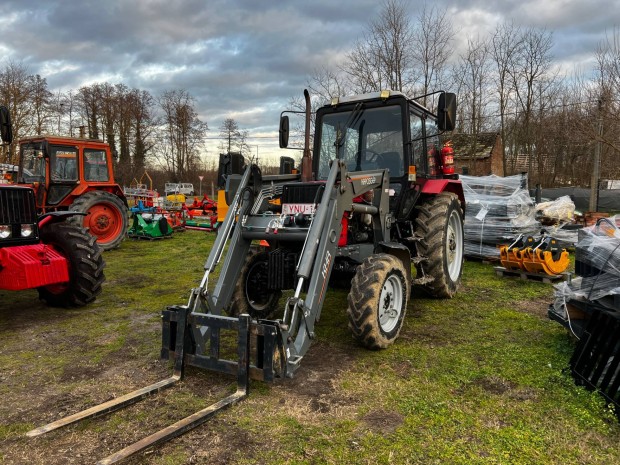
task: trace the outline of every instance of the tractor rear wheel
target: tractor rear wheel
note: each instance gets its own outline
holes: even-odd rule
[[[348,308],[349,326],[355,339],[367,348],[375,350],[385,348],[395,341],[401,329],[406,311],[410,287],[408,276],[402,263],[398,258],[388,254],[376,254],[367,258],[358,266],[357,271],[351,283],[351,288],[348,298]]]
[[[427,259],[417,266],[418,278],[422,275],[434,278],[429,282],[423,285],[422,289],[433,297],[450,298],[455,295],[460,284],[463,265],[464,247],[463,212],[458,197],[453,193],[445,192],[429,198],[416,207],[416,233],[423,238],[418,243],[418,252]]]
[[[228,312],[230,316],[236,316],[245,313],[256,319],[266,319],[271,317],[277,309],[277,305],[282,293],[280,290],[271,290],[267,288],[268,258],[268,253],[252,249],[249,253],[242,269],[240,277],[236,285]]]
[[[77,198],[69,208],[69,210],[87,214],[86,216],[76,215],[67,221],[73,224],[84,227],[96,238],[99,245],[103,250],[108,250],[117,248],[125,237],[128,225],[128,220],[127,209],[122,200],[117,196],[105,191],[90,191]]]
[[[39,297],[51,306],[62,307],[74,307],[83,306],[93,301],[101,291],[101,287],[105,278],[103,271],[105,264],[102,255],[102,251],[96,242],[95,238],[89,234],[86,230],[67,223],[54,223],[44,227],[40,232],[42,242],[52,247],[67,259],[69,270],[69,282],[49,285],[38,288]]]

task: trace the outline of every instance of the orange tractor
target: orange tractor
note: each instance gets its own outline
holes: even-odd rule
[[[112,154],[109,145],[99,140],[38,135],[21,139],[19,143],[20,149],[19,170],[17,176],[17,183],[30,185],[35,189],[37,209],[43,213],[58,211],[73,211],[84,214],[71,217],[68,221],[88,229],[90,233],[97,238],[97,242],[104,251],[118,247],[125,236],[128,225],[128,205],[123,191],[114,179]]]

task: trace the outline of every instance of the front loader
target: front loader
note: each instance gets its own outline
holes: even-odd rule
[[[391,100],[383,93],[345,102],[340,112],[333,111],[334,105],[317,114],[317,127],[323,122],[315,138],[315,157],[322,157],[322,143],[328,141],[330,157],[310,160],[307,137],[301,173],[264,176],[256,165],[248,166],[242,176],[229,176],[226,182],[229,208],[208,257],[203,278],[191,292],[187,304],[168,307],[162,314],[162,358],[173,360],[173,376],[152,385],[29,432],[33,437],[83,419],[98,416],[135,402],[181,380],[187,365],[237,376],[237,391],[228,397],[102,460],[100,464],[115,463],[144,449],[181,434],[248,395],[250,379],[265,381],[294,376],[311,344],[333,274],[351,276],[347,314],[354,339],[369,349],[384,349],[396,340],[402,327],[412,286],[418,286],[438,296],[450,297],[459,285],[463,259],[462,190],[456,176],[441,178],[436,174],[416,178],[409,118],[402,116],[404,109],[438,120],[432,113],[397,92]],[[417,140],[422,173],[440,152],[434,148],[428,158],[421,156],[427,150],[424,137]],[[383,163],[400,144],[399,165]],[[287,146],[287,119],[281,119],[281,145]],[[278,306],[283,289],[293,291],[282,307]],[[454,118],[455,104],[447,110],[449,120]],[[230,333],[236,333],[236,343],[230,348]],[[219,275],[213,284],[209,282],[219,265]],[[307,104],[306,117],[308,135],[310,110]],[[448,130],[451,124],[438,124]],[[399,133],[400,143],[393,135]]]

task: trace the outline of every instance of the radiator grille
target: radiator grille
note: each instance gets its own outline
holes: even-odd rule
[[[5,187],[0,189],[0,224],[32,223],[36,223],[37,217],[33,191],[31,189],[16,187]]]
[[[325,184],[321,183],[296,183],[294,184],[288,184],[284,186],[283,192],[282,203],[295,204],[300,204],[305,203],[307,204],[315,202],[319,203],[321,199],[316,197],[317,195],[317,191]]]

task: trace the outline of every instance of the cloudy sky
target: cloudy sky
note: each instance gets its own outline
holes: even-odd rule
[[[276,153],[278,116],[292,96],[301,96],[309,75],[321,66],[339,64],[372,18],[378,15],[382,2],[375,0],[106,0],[1,0],[0,5],[0,58],[25,64],[31,74],[45,76],[51,91],[76,89],[83,85],[105,81],[147,90],[157,97],[163,90],[186,89],[195,98],[199,115],[210,127],[209,136],[216,137],[223,119],[232,117],[255,138],[248,140],[261,156]],[[590,70],[596,45],[620,23],[620,0],[498,0],[493,2],[476,0],[440,0],[430,4],[447,9],[461,39],[493,30],[496,24],[512,19],[519,25],[545,28],[553,33],[555,60],[568,72]],[[406,0],[414,18],[424,1]],[[217,153],[217,142],[211,140],[209,154]]]

